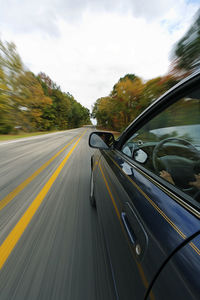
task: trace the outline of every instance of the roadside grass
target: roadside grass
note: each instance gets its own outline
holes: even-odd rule
[[[37,132],[27,133],[11,134],[0,134],[0,141],[12,140],[15,139],[28,137],[40,135],[46,134],[54,132],[58,132],[56,131],[46,131],[42,132]]]

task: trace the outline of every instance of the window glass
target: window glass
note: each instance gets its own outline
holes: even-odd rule
[[[136,161],[147,169],[158,175],[171,184],[177,187],[194,198],[196,201],[200,202],[200,90],[196,90],[196,91],[178,101],[159,114],[148,122],[127,141],[125,143],[122,148],[122,152]]]

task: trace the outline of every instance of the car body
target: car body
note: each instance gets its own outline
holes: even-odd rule
[[[200,159],[200,72],[197,72],[172,88],[149,107],[136,119],[128,127],[115,142],[112,133],[100,132],[94,132],[90,135],[89,142],[90,146],[98,149],[91,158],[91,186],[90,197],[92,206],[96,206],[104,236],[117,299],[167,299],[200,299]]]

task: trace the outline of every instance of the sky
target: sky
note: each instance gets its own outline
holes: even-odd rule
[[[170,63],[170,54],[174,43],[178,41],[188,29],[193,22],[193,18],[200,5],[200,0],[88,0],[0,0],[0,39],[14,42],[25,65],[34,73],[44,72],[61,87],[62,91],[71,93],[78,102],[91,110],[93,104],[99,98],[108,95],[119,78],[129,73],[135,74],[145,80],[166,74]]]

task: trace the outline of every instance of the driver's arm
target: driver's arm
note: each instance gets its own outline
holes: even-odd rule
[[[199,189],[200,189],[200,160],[199,160],[195,163],[194,168],[194,176],[196,180],[197,181],[191,182],[189,182],[189,185],[193,186]]]
[[[171,174],[164,170],[160,171],[160,176],[167,181],[174,185],[175,185],[175,184],[171,175]]]
[[[189,185],[193,186],[199,189],[200,189],[200,173],[198,174],[193,175],[195,176],[196,181],[192,182],[189,182]]]

